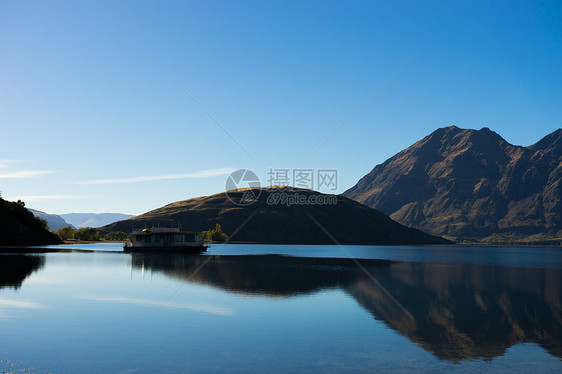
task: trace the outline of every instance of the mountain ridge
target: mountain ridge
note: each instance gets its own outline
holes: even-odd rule
[[[378,209],[404,225],[418,228],[429,233],[459,240],[474,240],[543,241],[556,240],[562,237],[562,203],[560,199],[560,180],[562,176],[562,129],[557,130],[547,135],[533,145],[526,147],[511,144],[487,127],[477,130],[449,126],[438,129],[375,167],[342,195],[371,207]]]
[[[69,224],[72,228],[76,228],[67,222],[60,216],[55,214],[51,214],[41,211],[29,208],[27,209],[37,217],[43,219],[47,222],[50,231],[54,231],[58,230],[63,227],[69,226]]]

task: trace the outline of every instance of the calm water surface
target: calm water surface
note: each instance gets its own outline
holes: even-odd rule
[[[214,245],[206,256],[121,254],[118,244],[71,245],[86,252],[36,254],[0,254],[0,372],[18,372],[23,369],[41,373],[142,373],[385,372],[477,372],[562,372],[562,249],[530,248],[386,247]],[[358,263],[347,258],[348,254],[358,258]]]

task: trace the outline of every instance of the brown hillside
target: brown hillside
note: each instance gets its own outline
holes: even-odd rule
[[[180,224],[182,228],[197,231],[207,230],[215,227],[216,222],[222,225],[222,230],[235,241],[286,244],[334,244],[334,242],[316,222],[326,229],[338,242],[348,244],[426,244],[449,243],[444,239],[426,234],[418,230],[404,227],[378,211],[365,206],[342,196],[336,196],[337,203],[330,205],[295,205],[289,206],[281,204],[272,205],[268,204],[268,198],[277,191],[269,188],[228,191],[230,197],[234,196],[234,201],[240,201],[248,191],[260,196],[253,204],[240,206],[232,202],[227,195],[223,193],[176,202],[127,220],[119,221],[101,228],[103,234],[113,231],[131,232],[133,226],[139,228],[160,224]],[[312,195],[328,196],[314,191],[283,187],[282,192],[290,194],[298,194],[307,198]]]
[[[482,240],[487,239],[526,241],[541,241],[556,240],[562,237],[562,206],[560,184],[562,173],[562,130],[557,130],[532,146],[526,147],[511,145],[496,133],[487,128],[479,130],[465,129],[452,126],[439,129],[376,167],[343,195],[388,214],[393,219],[407,226],[418,228],[432,234],[458,239]]]

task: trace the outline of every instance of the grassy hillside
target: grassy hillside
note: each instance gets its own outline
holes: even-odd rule
[[[335,196],[336,203],[323,205],[313,204],[270,204],[277,192],[269,188],[254,188],[223,193],[176,202],[127,220],[119,221],[101,228],[103,234],[114,231],[131,232],[132,227],[141,228],[159,224],[170,224],[175,226],[179,223],[183,229],[197,231],[209,230],[219,223],[232,241],[278,244],[334,244],[334,239],[341,244],[424,244],[449,243],[444,239],[426,234],[418,230],[403,226],[376,210],[341,196]],[[292,188],[285,188],[281,191],[293,197],[295,193],[307,199],[314,195],[325,197],[329,196],[314,191]],[[258,200],[249,205],[241,206],[236,204],[250,191],[254,195],[259,195]]]

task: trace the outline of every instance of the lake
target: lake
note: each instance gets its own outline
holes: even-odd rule
[[[77,252],[34,254],[0,254],[0,372],[73,373],[168,373],[405,372],[562,372],[562,250],[558,248],[507,248],[344,246],[213,245],[206,255],[123,254],[119,244],[102,243],[65,246]]]

